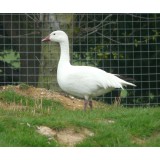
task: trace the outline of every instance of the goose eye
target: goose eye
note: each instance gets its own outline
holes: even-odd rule
[[[52,35],[57,35],[55,33]]]

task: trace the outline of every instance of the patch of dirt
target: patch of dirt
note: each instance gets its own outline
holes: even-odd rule
[[[100,122],[102,122],[106,124],[114,124],[115,122],[115,120],[109,119],[105,119]]]
[[[78,99],[72,96],[69,96],[63,93],[56,92],[49,90],[48,90],[44,88],[38,88],[31,86],[25,87],[27,88],[22,88],[21,85],[16,85],[18,86],[4,86],[0,88],[0,90],[13,90],[17,93],[25,96],[29,96],[40,99],[43,98],[51,99],[59,101],[66,107],[73,110],[78,109],[83,109],[84,101],[80,99]],[[102,106],[102,103],[95,101],[93,101],[93,107],[97,107]]]
[[[73,129],[75,128],[67,128],[59,131],[55,130],[53,130],[50,128],[46,126],[38,126],[37,128],[37,132],[40,133],[40,134],[48,137],[48,140],[53,140],[53,139],[59,142],[60,144],[68,146],[74,146],[82,141],[87,137],[90,136],[94,136],[94,133],[85,128],[78,130]]]
[[[56,135],[56,132],[50,128],[46,126],[37,126],[37,132],[48,137],[51,137]]]
[[[155,139],[160,136],[160,132],[158,131],[156,131],[152,133],[149,137],[141,138],[134,136],[132,137],[132,141],[133,143],[143,145],[150,141],[154,141],[152,140]]]
[[[139,138],[134,136],[133,138],[132,136],[132,143],[143,145],[141,144],[145,144],[146,140],[144,139]]]

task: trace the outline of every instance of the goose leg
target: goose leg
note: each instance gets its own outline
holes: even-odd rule
[[[93,105],[92,100],[90,100],[89,103],[90,108],[92,111]]]
[[[88,104],[88,100],[84,100],[84,110],[85,112]]]

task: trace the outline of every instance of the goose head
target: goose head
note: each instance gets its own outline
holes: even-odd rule
[[[46,37],[42,39],[42,42],[53,41],[54,42],[58,42],[59,43],[64,42],[68,40],[68,36],[67,35],[64,31],[58,30],[59,31],[55,31],[51,33],[51,34]]]

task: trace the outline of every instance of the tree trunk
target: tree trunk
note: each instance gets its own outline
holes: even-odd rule
[[[41,54],[40,67],[38,85],[39,87],[43,87],[49,89],[55,90],[56,91],[60,90],[60,89],[57,83],[57,67],[59,59],[60,53],[60,49],[59,44],[55,43],[43,43],[41,47]],[[72,24],[73,16],[72,14],[43,14],[45,15],[41,15],[41,20],[43,20],[44,24],[42,30],[42,37],[48,36],[52,31],[59,29],[59,24],[60,26],[62,31],[65,27],[65,31],[70,37],[71,33],[71,29],[70,29]]]

